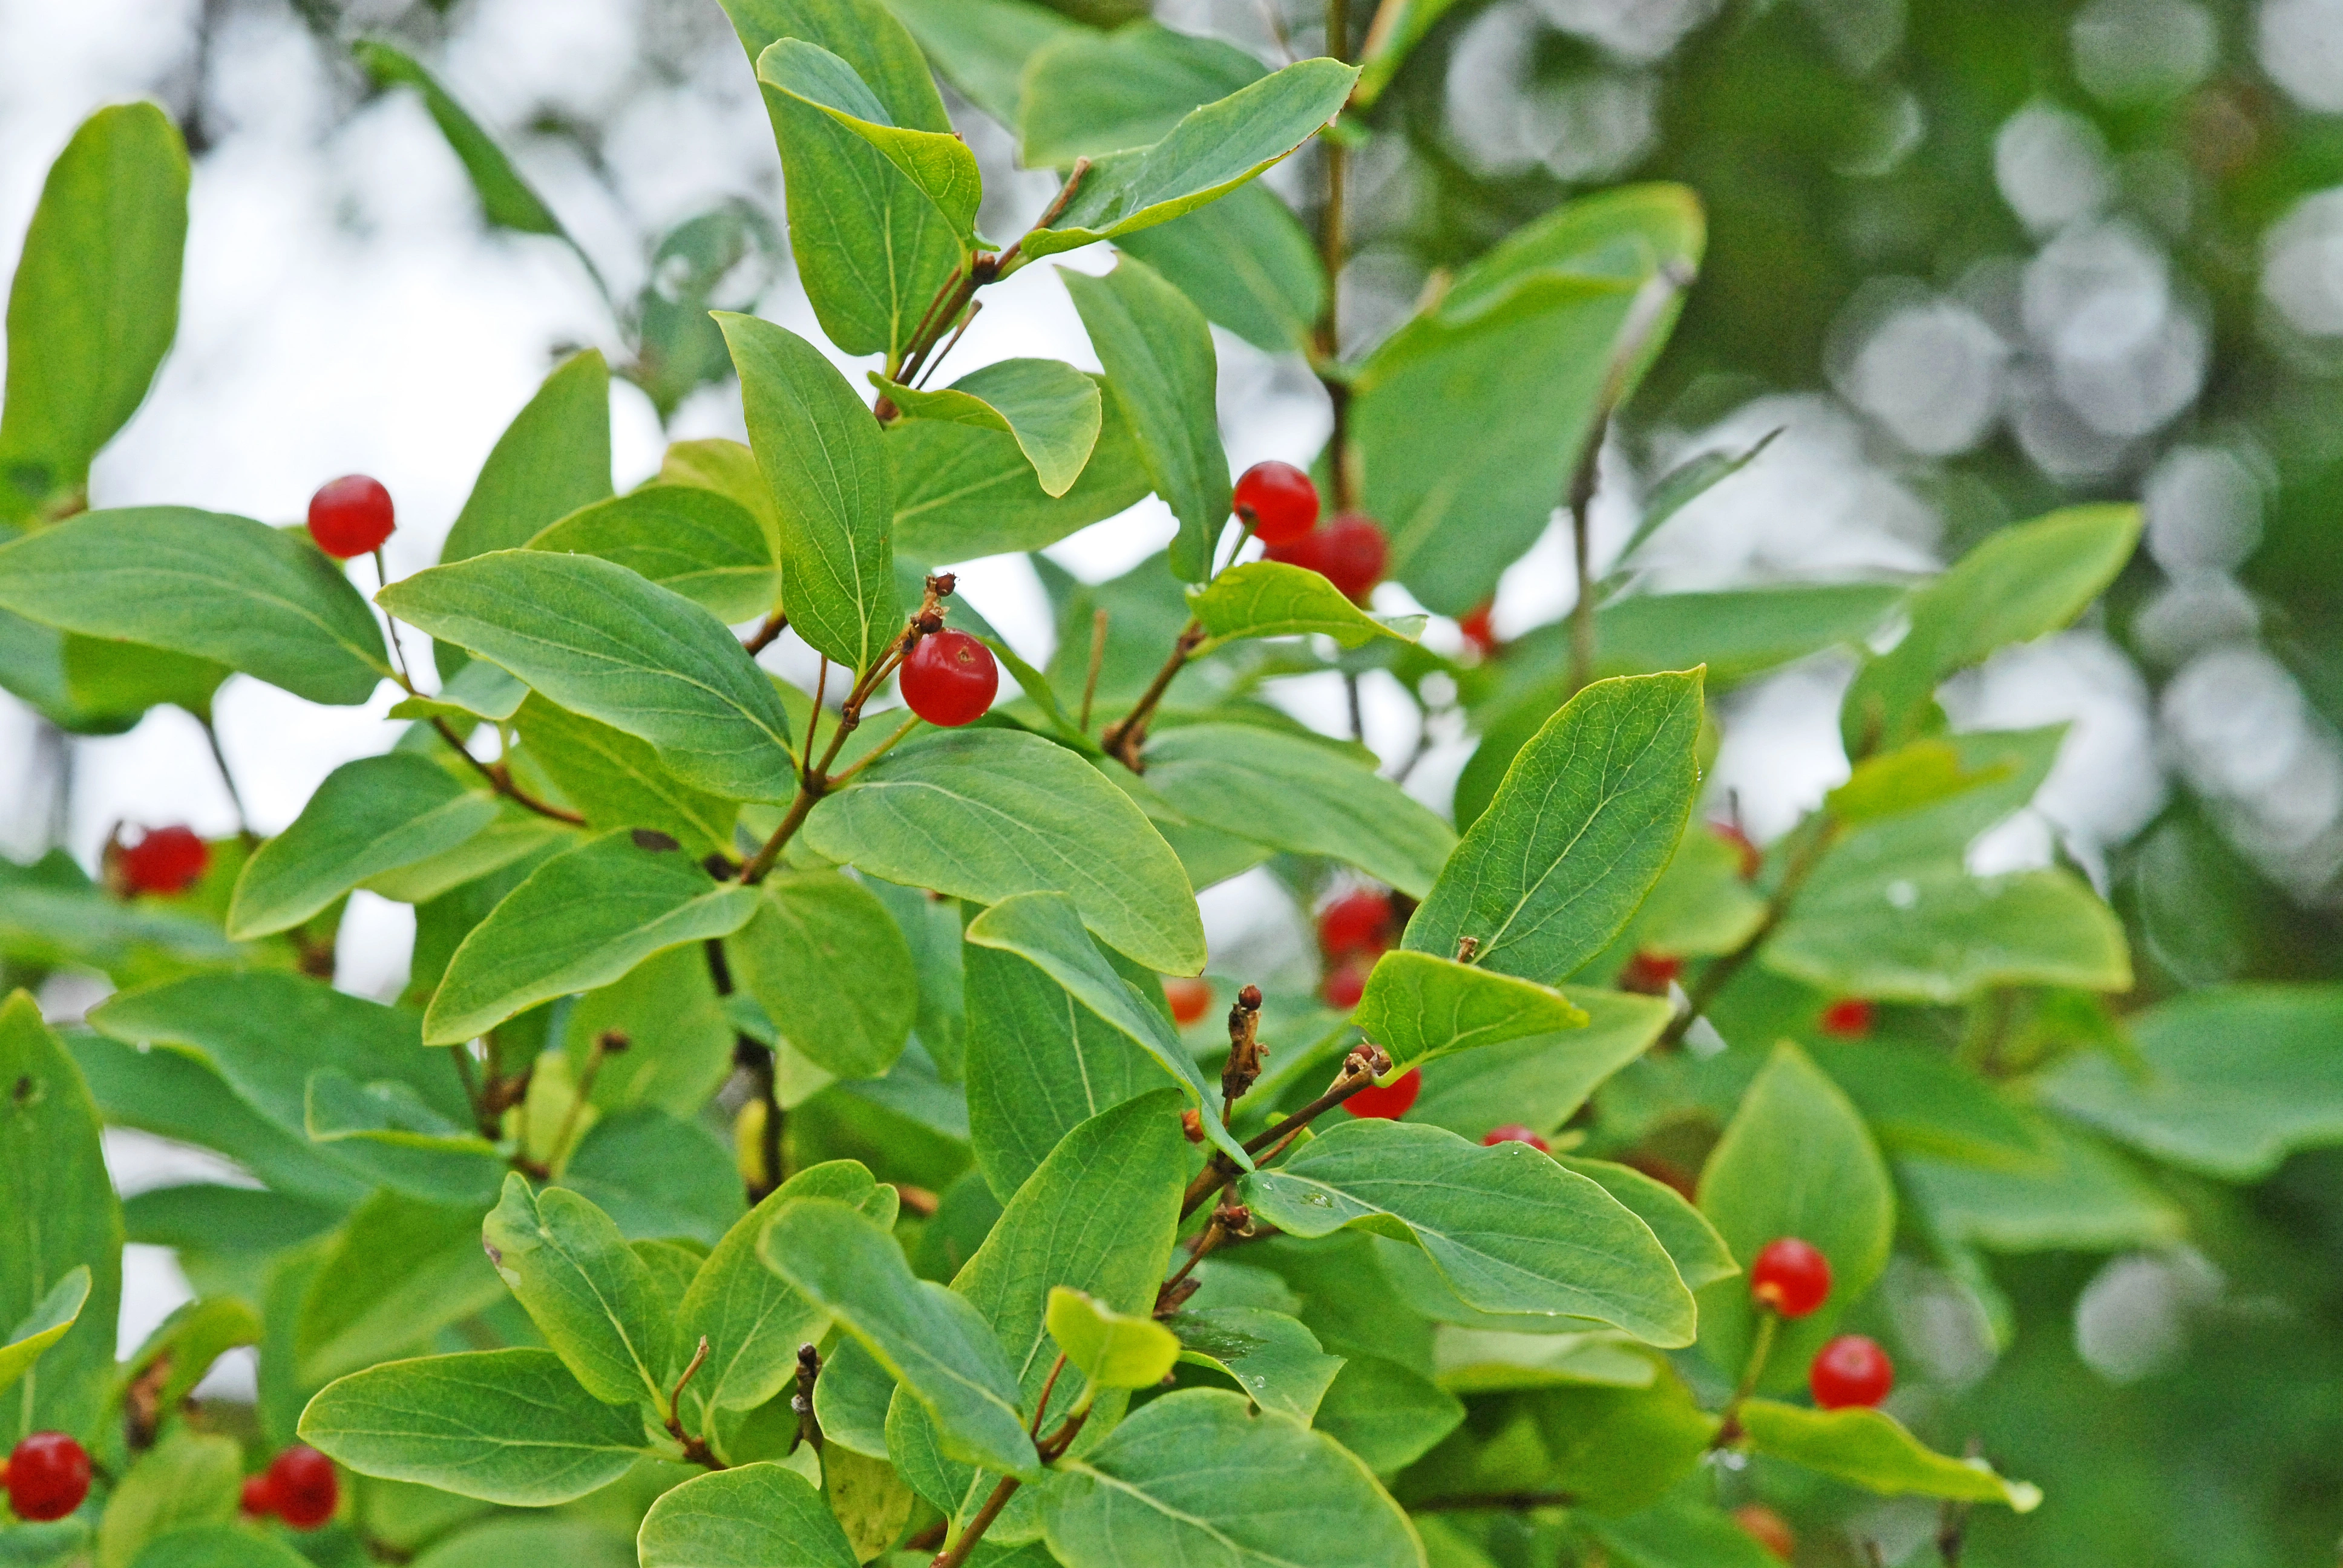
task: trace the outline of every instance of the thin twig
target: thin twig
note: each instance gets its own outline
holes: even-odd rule
[[[1576,594],[1569,618],[1568,695],[1574,696],[1593,679],[1596,653],[1595,598],[1591,565],[1591,503],[1597,484],[1600,450],[1608,424],[1607,409],[1596,417],[1573,478],[1567,502],[1571,518]]]
[[[1317,1118],[1374,1082],[1376,1078],[1393,1065],[1387,1053],[1373,1042],[1364,1042],[1348,1054],[1332,1086],[1316,1099],[1242,1145],[1248,1157],[1282,1145]],[[1239,1172],[1224,1152],[1216,1151],[1183,1193],[1182,1218],[1192,1212],[1212,1192]]]
[[[1053,1390],[1067,1363],[1067,1356],[1061,1351],[1054,1362],[1037,1399],[1029,1433],[1038,1444],[1040,1438],[1040,1432]]]
[[[1347,150],[1334,138],[1321,136],[1319,144],[1325,177],[1324,196],[1320,214],[1319,248],[1326,291],[1323,307],[1313,335],[1321,365],[1331,367],[1340,360],[1339,287],[1345,257]],[[1349,448],[1349,388],[1346,381],[1321,371],[1321,379],[1329,397],[1333,420],[1327,449],[1334,509],[1341,513],[1354,507]],[[1337,60],[1346,60],[1349,34],[1347,0],[1326,0],[1324,48]]]
[[[582,815],[539,800],[512,782],[508,769],[501,763],[485,763],[473,755],[446,719],[435,716],[430,721],[441,737],[489,783],[496,792],[528,810],[549,819],[573,825],[585,825],[586,819]]]
[[[1172,683],[1196,649],[1208,639],[1201,624],[1192,618],[1178,636],[1169,657],[1139,700],[1124,719],[1107,728],[1101,736],[1101,748],[1136,771],[1144,771],[1139,756],[1150,719]]]
[[[1709,962],[1690,990],[1685,1009],[1673,1019],[1654,1044],[1653,1050],[1664,1052],[1679,1046],[1694,1022],[1699,1019],[1786,918],[1797,894],[1835,842],[1840,828],[1835,819],[1825,818],[1809,831],[1776,885],[1757,927],[1733,950]]]
[[[789,619],[785,611],[777,609],[770,614],[755,633],[742,642],[744,650],[753,657],[775,641],[788,627]]]
[[[684,1388],[703,1365],[709,1354],[709,1342],[707,1335],[700,1335],[694,1357],[669,1392],[668,1400],[669,1410],[665,1424],[669,1432],[683,1448],[687,1459],[711,1471],[728,1468],[713,1452],[703,1436],[694,1436],[684,1432],[679,1412],[679,1399]]]
[[[972,299],[950,338],[937,353],[923,366],[916,389],[922,388],[966,333],[983,307],[982,299]]]
[[[1077,726],[1085,735],[1089,731],[1096,689],[1101,670],[1111,612],[1105,607],[1095,609],[1088,667]]]
[[[197,720],[206,740],[207,746],[237,819],[239,834],[248,849],[257,845],[258,839],[251,825],[250,818],[226,757],[214,722],[208,716],[197,715]]]
[[[815,1411],[814,1397],[823,1362],[817,1346],[811,1343],[801,1343],[797,1352],[796,1390],[790,1404],[798,1418],[799,1441],[809,1444],[817,1454],[822,1453],[825,1443],[825,1436]]]

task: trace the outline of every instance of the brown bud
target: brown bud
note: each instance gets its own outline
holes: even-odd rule
[[[923,610],[914,617],[913,625],[920,635],[931,635],[943,629],[945,623],[942,614],[932,610]]]
[[[1202,1280],[1192,1275],[1167,1285],[1160,1293],[1155,1316],[1166,1316],[1175,1312],[1202,1287]]]
[[[630,1037],[623,1031],[614,1029],[602,1031],[597,1038],[595,1044],[606,1055],[622,1054],[631,1047]]]
[[[1225,1230],[1237,1234],[1248,1234],[1252,1224],[1252,1218],[1248,1208],[1241,1204],[1224,1204],[1215,1209],[1212,1218]]]
[[[951,573],[942,573],[928,577],[925,583],[927,591],[940,598],[950,596],[955,592],[957,583],[956,575]]]
[[[1188,1141],[1200,1146],[1204,1141],[1204,1131],[1200,1110],[1189,1109],[1180,1113],[1183,1132]]]
[[[1248,1010],[1258,1010],[1262,1005],[1262,993],[1257,985],[1248,984],[1240,990],[1237,1000],[1237,1005]]]

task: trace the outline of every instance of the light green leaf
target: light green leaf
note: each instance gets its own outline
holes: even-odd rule
[[[91,460],[138,408],[176,330],[190,173],[187,155],[176,126],[155,103],[134,103],[104,107],[81,125],[48,172],[20,254],[6,311],[7,370],[5,399],[0,399],[0,525],[18,522],[85,492]]]
[[[779,543],[753,511],[721,493],[696,486],[659,483],[585,507],[548,526],[526,543],[528,548],[592,556],[610,560],[702,606],[728,624],[761,618],[778,608],[782,598]]]
[[[1229,43],[1172,30],[1152,21],[1141,19],[1107,32],[1071,31],[1031,54],[1025,65],[1015,125],[1021,134],[1020,161],[1029,167],[1066,167],[1077,159],[1155,145],[1193,111],[1248,86],[1269,74],[1252,55]]]
[[[760,1462],[695,1477],[661,1494],[644,1516],[637,1542],[642,1568],[854,1568],[860,1560],[820,1494],[804,1477],[777,1463]]]
[[[845,1533],[855,1562],[875,1558],[903,1534],[918,1498],[913,1491],[887,1460],[867,1456],[845,1445],[825,1442],[820,1456],[823,1496],[830,1513]]]
[[[497,883],[498,891],[515,884],[528,869],[554,852],[575,845],[584,835],[574,827],[545,818],[505,799],[491,824],[449,850],[367,879],[367,889],[397,901],[427,907],[459,889],[472,889],[464,898],[483,897],[486,902],[469,910],[458,929],[450,929],[434,963],[413,969],[410,984],[420,980],[422,987],[409,995],[425,995],[461,936],[495,901],[487,879],[505,874],[509,879]]]
[[[151,507],[87,512],[0,547],[0,608],[84,636],[128,640],[216,661],[317,702],[349,706],[366,701],[390,670],[379,629],[358,595],[333,563],[306,539],[246,518],[177,507]]]
[[[1244,1177],[1240,1193],[1256,1215],[1292,1235],[1314,1238],[1353,1225],[1377,1235],[1414,1242],[1464,1303],[1483,1312],[1595,1320],[1665,1347],[1690,1343],[1694,1323],[1692,1298],[1651,1229],[1596,1184],[1522,1143],[1480,1148],[1443,1129],[1364,1118],[1332,1129],[1297,1149],[1282,1165]]]
[[[393,706],[388,717],[400,719],[446,719],[462,733],[482,721],[500,722],[512,719],[528,694],[528,688],[508,672],[493,664],[476,660],[466,662],[432,694],[406,697]]]
[[[1381,956],[1371,972],[1353,1020],[1367,1038],[1386,1048],[1396,1068],[1448,1054],[1587,1026],[1589,1016],[1558,990],[1501,973],[1420,952],[1394,951]]]
[[[1596,675],[1641,674],[1706,664],[1708,684],[1719,690],[1826,648],[1858,646],[1880,628],[1906,595],[1903,587],[1885,584],[1834,584],[1665,594],[1639,594],[1605,604],[1597,612]],[[1549,652],[1560,657],[1566,643],[1567,627],[1558,624],[1526,636],[1518,649],[1535,660]]]
[[[1161,141],[1098,157],[1052,224],[1024,237],[1024,255],[1037,258],[1148,227],[1197,208],[1263,171],[1298,146],[1339,113],[1357,75],[1353,67],[1319,57],[1286,67],[1186,116]]]
[[[2001,1503],[2019,1513],[2029,1513],[2043,1501],[2039,1489],[2026,1483],[2004,1479],[1982,1460],[1964,1461],[1930,1451],[1891,1416],[1872,1408],[1849,1408],[1825,1412],[1760,1399],[1744,1402],[1739,1420],[1753,1452],[1804,1464],[1888,1495],[1918,1494],[1973,1502]]]
[[[934,1423],[945,1453],[1032,1480],[1041,1465],[1018,1410],[1018,1380],[990,1327],[970,1302],[941,1286],[913,1277],[893,1237],[853,1208],[827,1199],[799,1199],[781,1207],[768,1226],[758,1249],[766,1264],[830,1313],[920,1403]]]
[[[1223,570],[1205,587],[1188,590],[1196,618],[1215,643],[1247,638],[1318,634],[1332,637],[1344,648],[1361,648],[1381,636],[1403,642],[1414,642],[1423,623],[1421,617],[1381,618],[1367,614],[1319,572],[1281,562],[1254,560]]]
[[[1161,1382],[1180,1357],[1182,1343],[1153,1318],[1121,1313],[1081,1292],[1056,1285],[1049,1290],[1046,1327],[1071,1363],[1087,1376],[1093,1386],[1103,1389],[1141,1389]]]
[[[1150,493],[1151,484],[1128,417],[1116,398],[1102,396],[1101,430],[1081,474],[1061,498],[1043,491],[1032,463],[1012,437],[995,430],[918,418],[890,425],[885,440],[895,497],[894,543],[902,558],[940,565],[1007,552],[1038,549],[1126,509]]]
[[[1913,593],[1908,601],[1911,628],[1891,651],[1867,661],[1846,694],[1841,716],[1842,736],[1850,755],[1857,758],[1903,744],[1925,726],[1935,689],[1947,676],[1981,661],[2004,644],[2032,639],[2069,624],[2109,584],[2134,553],[2142,524],[2137,505],[2096,505],[2067,508],[1995,533],[1940,577]]]
[[[1597,1086],[1645,1052],[1674,1013],[1665,999],[1570,985],[1562,994],[1589,1016],[1589,1023],[1546,1038],[1534,1037],[1433,1060],[1424,1064],[1423,1088],[1408,1120],[1447,1128],[1474,1141],[1497,1124],[1520,1123],[1548,1136],[1561,1128]]]
[[[226,1523],[235,1517],[242,1473],[241,1452],[234,1438],[180,1426],[171,1430],[131,1465],[109,1497],[98,1532],[95,1562],[98,1568],[128,1568],[148,1543],[185,1527]]]
[[[655,748],[628,733],[569,711],[531,693],[515,717],[525,759],[552,781],[568,803],[586,817],[588,828],[597,830],[641,828],[669,833],[696,859],[734,848],[733,828],[739,815],[738,804],[684,783],[667,769]],[[465,671],[496,668],[478,660]]]
[[[599,1119],[586,1133],[563,1171],[559,1183],[589,1199],[609,1215],[628,1239],[679,1238],[713,1247],[745,1211],[742,1190],[723,1141],[702,1119],[684,1120],[651,1105],[637,1105]]]
[[[500,1201],[483,1224],[483,1242],[498,1273],[555,1352],[586,1390],[608,1404],[648,1403],[662,1416],[675,1366],[675,1322],[647,1267],[608,1216],[584,1197],[558,1187],[533,1191],[525,1176],[508,1173]]]
[[[1959,749],[1945,739],[1920,739],[1865,759],[1855,765],[1849,779],[1825,795],[1825,809],[1840,821],[1854,824],[1917,810],[2010,775],[2015,765],[2006,760],[1974,773],[1963,769]]]
[[[1744,1095],[1739,1108],[1702,1170],[1698,1205],[1745,1270],[1765,1245],[1782,1237],[1798,1237],[1821,1251],[1831,1265],[1831,1294],[1819,1311],[1779,1326],[1764,1387],[1795,1387],[1843,1312],[1862,1299],[1886,1265],[1895,1229],[1896,1196],[1887,1171],[1861,1119],[1844,1093],[1792,1043],[1781,1042]],[[1702,1291],[1700,1339],[1712,1362],[1730,1374],[1741,1372],[1753,1330],[1755,1309],[1745,1282],[1729,1277]]]
[[[802,839],[815,852],[887,879],[987,904],[1025,892],[1057,891],[1071,897],[1085,926],[1109,945],[1160,973],[1197,974],[1205,960],[1203,932],[1183,870],[1170,848],[1129,798],[1071,751],[1035,736],[990,728],[946,734],[900,749],[871,767],[853,785],[823,799],[808,818]],[[1036,799],[1051,802],[1046,817],[1031,810]]]
[[[920,42],[939,73],[973,104],[1007,129],[1017,126],[1021,75],[1031,56],[1043,45],[1059,38],[1088,31],[1079,24],[1031,0],[885,0],[888,8]]]
[[[1236,1382],[1257,1404],[1309,1422],[1345,1362],[1343,1357],[1326,1354],[1305,1325],[1287,1314],[1256,1307],[1232,1306],[1178,1312],[1165,1322],[1176,1337],[1179,1360],[1219,1371]]]
[[[1362,113],[1372,105],[1398,73],[1414,46],[1428,35],[1438,20],[1448,11],[1455,0],[1393,0],[1393,5],[1379,14],[1363,58],[1361,76],[1353,102]]]
[[[876,897],[860,884],[834,871],[779,874],[765,880],[754,916],[727,941],[741,984],[763,1007],[779,1033],[799,1053],[838,1078],[860,1079],[881,1077],[902,1051],[917,1015],[920,991],[910,951],[894,920]]]
[[[759,908],[756,890],[715,880],[679,850],[641,848],[630,833],[611,833],[588,841],[543,863],[463,940],[432,999],[425,1019],[425,1044],[455,1044],[472,1038],[537,1002],[614,982],[653,953],[681,943],[729,935],[752,917]]]
[[[122,1217],[101,1151],[98,1112],[73,1060],[44,1023],[33,996],[20,989],[0,1008],[0,1320],[13,1342],[0,1356],[17,1357],[21,1342],[46,1337],[76,1275],[86,1287],[71,1325],[25,1359],[0,1402],[0,1442],[11,1447],[31,1430],[88,1431],[97,1420],[115,1374],[116,1323],[121,1291]]]
[[[552,1351],[530,1348],[462,1353],[383,1363],[331,1383],[310,1401],[298,1422],[300,1438],[360,1474],[415,1483],[495,1503],[536,1508],[572,1501],[618,1479],[651,1449],[639,1408],[607,1405],[586,1392]]]
[[[7,1390],[32,1370],[35,1362],[73,1327],[92,1290],[92,1274],[88,1264],[77,1264],[60,1276],[54,1286],[10,1332],[7,1341],[0,1343],[0,1391]]]
[[[1043,1503],[1049,1550],[1069,1568],[1116,1568],[1128,1563],[1210,1563],[1248,1568],[1423,1568],[1423,1549],[1405,1516],[1357,1458],[1292,1417],[1271,1410],[1254,1413],[1243,1396],[1216,1390],[1189,1390],[1158,1398],[1135,1413],[1091,1452],[1061,1461]]]
[[[387,42],[367,38],[352,45],[352,55],[378,85],[409,85],[420,91],[426,108],[463,166],[490,224],[518,232],[569,238],[554,215],[481,126],[413,57]]]
[[[290,827],[248,859],[237,880],[226,923],[231,938],[246,940],[298,925],[365,881],[453,849],[489,824],[499,813],[493,795],[471,789],[429,759],[411,753],[393,753],[346,763],[326,778]]]
[[[2125,1022],[2138,1065],[2136,1070],[2105,1053],[2077,1054],[2050,1073],[2044,1087],[2051,1104],[2157,1159],[2236,1182],[2267,1177],[2291,1151],[2343,1141],[2343,1056],[2335,1047],[2343,1035],[2343,991],[2332,987],[2237,985],[2191,991],[2130,1016]]]
[[[2171,1248],[2187,1234],[2190,1222],[2182,1209],[2152,1183],[2128,1157],[2053,1117],[2030,1118],[2044,1161],[2021,1168],[1997,1168],[1918,1155],[1898,1156],[1896,1170],[1926,1233],[1948,1249],[1973,1247],[1990,1252],[2018,1254],[2051,1251],[2101,1252]]]
[[[554,521],[612,495],[608,370],[600,351],[588,348],[556,367],[496,442],[449,533],[439,558],[443,565],[494,551],[520,548]]]
[[[306,1085],[302,1129],[313,1143],[329,1145],[378,1181],[432,1201],[462,1204],[486,1202],[505,1166],[494,1144],[427,1102],[411,1084],[393,1078],[362,1082],[338,1069],[326,1068],[311,1073]]]
[[[1712,1283],[1741,1272],[1727,1245],[1705,1216],[1672,1187],[1624,1164],[1560,1154],[1553,1156],[1562,1167],[1595,1181],[1647,1224],[1669,1253],[1687,1288],[1696,1292]]]
[[[1624,1568],[1778,1568],[1778,1560],[1722,1509],[1673,1502],[1648,1509],[1624,1520],[1590,1520],[1591,1532]]]
[[[132,1561],[132,1568],[302,1568],[310,1561],[279,1540],[235,1524],[214,1523],[177,1528],[149,1542]],[[450,1568],[445,1563],[430,1563],[425,1568]]]
[[[1407,950],[1455,958],[1464,937],[1475,942],[1472,963],[1549,983],[1571,973],[1613,940],[1664,869],[1684,830],[1697,786],[1696,746],[1702,716],[1702,676],[1696,671],[1596,681],[1556,713],[1515,759],[1490,807],[1473,825],[1406,930]]]
[[[417,574],[384,589],[377,598],[398,618],[506,668],[558,705],[649,741],[678,779],[727,799],[779,801],[792,798],[797,787],[787,716],[773,685],[728,629],[705,609],[616,564],[588,557],[508,549]]]
[[[979,368],[943,391],[919,391],[873,373],[872,380],[906,417],[965,425],[1010,433],[1032,467],[1042,492],[1053,498],[1064,496],[1081,474],[1096,445],[1102,422],[1102,397],[1097,379],[1058,360],[1017,357]]]
[[[740,374],[749,434],[760,470],[779,506],[785,603],[794,629],[810,645],[848,668],[861,672],[874,663],[902,629],[889,538],[894,504],[883,438],[875,419],[836,369],[807,341],[779,326],[721,311],[716,314]]]
[[[293,1345],[300,1383],[312,1386],[425,1345],[440,1330],[486,1310],[503,1300],[504,1287],[480,1247],[480,1214],[477,1209],[428,1203],[388,1191],[377,1191],[351,1213],[320,1260],[303,1296]]]
[[[1350,1451],[1379,1475],[1390,1475],[1420,1459],[1465,1419],[1464,1402],[1416,1372],[1386,1358],[1351,1352],[1318,1406],[1312,1424]]]
[[[954,132],[896,127],[885,108],[849,63],[820,45],[797,38],[782,38],[765,49],[756,61],[759,82],[820,112],[881,153],[930,199],[964,243],[972,237],[974,219],[982,196],[982,178],[973,154]]]

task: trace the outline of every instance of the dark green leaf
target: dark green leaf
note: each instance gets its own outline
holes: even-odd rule
[[[564,709],[533,694],[520,707],[515,720],[528,763],[549,778],[568,802],[587,818],[588,827],[597,830],[641,828],[669,833],[696,859],[716,850],[731,850],[739,805],[682,782],[669,770],[653,747],[626,732]],[[465,671],[496,668],[478,660]]]
[[[1135,21],[1108,33],[1071,30],[1034,52],[1026,64],[1014,123],[1021,134],[1021,161],[1029,167],[1065,167],[1075,160],[1156,144],[1196,109],[1243,89],[1268,74],[1251,55],[1228,43],[1174,31],[1152,21]]]
[[[661,483],[589,505],[550,525],[526,542],[528,548],[594,556],[615,562],[698,603],[729,624],[759,619],[777,610],[781,601],[779,541],[750,509],[716,491],[694,486]]]
[[[1254,185],[1233,189],[1216,201],[1170,222],[1119,237],[1118,248],[1137,256],[1191,298],[1209,319],[1266,352],[1289,352],[1304,346],[1324,306],[1325,276],[1314,245],[1289,208],[1266,188]]]
[[[660,1495],[644,1517],[638,1540],[642,1568],[855,1568],[859,1559],[820,1494],[805,1478],[778,1464],[762,1462],[695,1477]]]
[[[1289,1315],[1256,1307],[1231,1306],[1179,1312],[1165,1321],[1178,1337],[1180,1360],[1220,1371],[1238,1383],[1257,1404],[1310,1422],[1335,1377],[1346,1364],[1342,1357],[1325,1354],[1308,1328]]]
[[[375,1192],[352,1213],[319,1261],[302,1302],[295,1344],[301,1382],[314,1385],[425,1345],[438,1331],[491,1307],[504,1297],[504,1287],[480,1248],[480,1213],[475,1209],[428,1203],[387,1191]]]
[[[628,1239],[682,1238],[712,1247],[738,1220],[745,1206],[739,1180],[728,1161],[725,1144],[702,1119],[683,1120],[650,1105],[637,1105],[598,1120],[586,1133],[561,1173],[560,1184],[584,1195],[607,1212]]]
[[[1845,1091],[1886,1152],[1929,1154],[1976,1164],[2040,1168],[2046,1156],[2031,1121],[1987,1081],[1958,1065],[1941,1049],[1881,1039],[1859,1043],[1817,1042],[1809,1049],[1815,1061]]]
[[[754,916],[727,944],[742,986],[761,1003],[779,1032],[799,1053],[838,1078],[877,1078],[885,1073],[904,1048],[917,1013],[919,998],[911,955],[893,919],[869,890],[835,871],[781,874],[766,879]]]
[[[1128,417],[1117,398],[1102,397],[1101,431],[1081,476],[1061,498],[1042,491],[1033,466],[1012,437],[974,426],[908,419],[890,427],[886,438],[895,502],[894,541],[902,557],[933,565],[1013,551],[1042,548],[1094,522],[1117,515],[1145,497],[1152,487]]]
[[[769,46],[757,59],[758,80],[766,86],[820,111],[885,156],[935,206],[962,241],[972,236],[975,216],[982,196],[982,180],[972,151],[951,131],[899,127],[850,64],[820,45],[797,38],[784,38]]]
[[[1390,1360],[1352,1352],[1326,1392],[1312,1424],[1346,1448],[1379,1475],[1390,1475],[1421,1458],[1465,1418],[1464,1403],[1418,1372]]]
[[[1096,379],[1058,360],[1020,357],[999,362],[972,372],[944,391],[918,391],[873,374],[873,381],[905,417],[993,429],[1011,435],[1031,466],[1043,493],[1053,498],[1064,496],[1085,468],[1100,435],[1103,397]]]
[[[291,826],[246,860],[228,911],[227,931],[240,940],[297,926],[366,880],[455,848],[494,820],[498,811],[494,796],[470,788],[436,763],[419,755],[396,752],[345,764],[327,776]]]
[[[1918,1155],[1901,1155],[1896,1163],[1899,1179],[1930,1236],[1947,1248],[1975,1247],[1990,1252],[2100,1251],[2165,1249],[2177,1244],[2189,1229],[2185,1212],[2145,1177],[2131,1159],[2050,1117],[2034,1119],[2034,1135],[2047,1160],[2023,1168],[1997,1168]]]

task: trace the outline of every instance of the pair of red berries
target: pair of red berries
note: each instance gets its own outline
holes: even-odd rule
[[[1803,1318],[1820,1309],[1829,1296],[1833,1276],[1827,1258],[1810,1243],[1793,1236],[1770,1241],[1758,1253],[1750,1272],[1750,1290],[1755,1300],[1786,1320]],[[1876,1406],[1894,1387],[1894,1365],[1884,1349],[1867,1336],[1848,1333],[1825,1342],[1809,1364],[1809,1386],[1817,1405],[1825,1410]]]
[[[1363,602],[1383,575],[1388,562],[1388,542],[1378,524],[1361,513],[1343,513],[1319,527],[1320,498],[1308,474],[1290,464],[1273,460],[1254,465],[1237,479],[1232,509],[1264,543],[1265,558],[1318,572],[1355,602]]]
[[[202,877],[210,863],[210,849],[205,840],[186,826],[169,826],[146,831],[137,841],[119,849],[116,864],[125,885],[134,893],[173,895],[183,891]]]
[[[297,1444],[279,1452],[265,1472],[246,1478],[242,1486],[242,1512],[256,1518],[275,1514],[295,1530],[307,1531],[320,1528],[333,1517],[338,1503],[338,1480],[332,1462],[316,1449]]]

